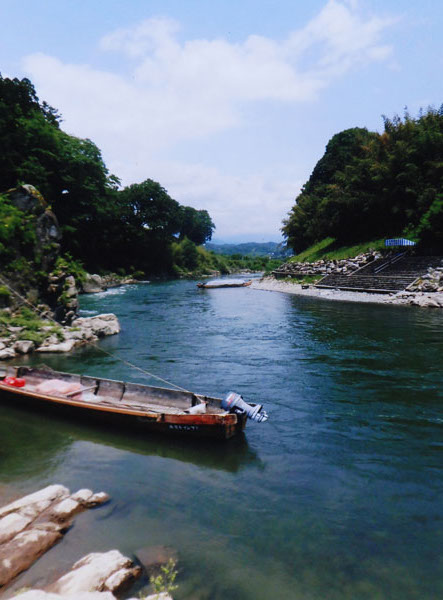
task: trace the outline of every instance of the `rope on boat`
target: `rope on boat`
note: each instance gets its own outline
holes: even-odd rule
[[[193,393],[188,390],[154,374],[128,361],[117,355],[107,351],[97,345],[98,344],[94,341],[85,340],[85,345],[89,344],[95,347],[97,350],[110,357],[118,360],[124,364],[142,373],[163,383],[173,387],[180,391],[188,393]],[[35,312],[40,315],[41,311],[32,303],[25,298],[13,288],[9,284],[1,275],[0,278],[0,282],[4,285],[14,294],[18,297]],[[61,325],[56,320],[47,315],[46,319],[57,325]]]
[[[155,379],[175,388],[180,391],[191,393],[193,393],[188,390],[154,374],[132,363],[113,353],[107,351],[98,346],[96,342],[92,341],[91,342],[87,341],[86,343],[94,346],[98,350],[109,357],[114,358],[118,360],[124,364],[138,371]]]

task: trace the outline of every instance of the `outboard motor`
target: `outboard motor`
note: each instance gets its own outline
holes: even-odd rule
[[[263,406],[259,404],[254,404],[252,405],[247,403],[243,400],[242,396],[234,392],[229,392],[225,398],[223,399],[221,404],[222,408],[230,412],[234,412],[238,414],[246,414],[249,418],[258,422],[265,422],[268,418],[268,414],[263,410]]]

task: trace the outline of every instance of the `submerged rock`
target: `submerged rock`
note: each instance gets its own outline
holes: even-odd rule
[[[177,562],[178,558],[177,552],[173,548],[165,546],[151,546],[138,549],[135,553],[136,558],[143,566],[149,576],[157,574],[161,569],[161,567],[167,565],[171,559],[175,563]]]

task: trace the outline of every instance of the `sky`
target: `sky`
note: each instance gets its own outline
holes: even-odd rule
[[[257,0],[49,0],[0,0],[0,71],[3,77],[29,77],[40,99],[58,109],[63,119],[61,126],[67,133],[94,141],[101,150],[109,171],[119,177],[123,186],[154,178],[181,204],[208,211],[216,226],[213,239],[224,242],[281,241],[281,225],[331,137],[349,127],[365,127],[376,132],[383,130],[383,116],[402,115],[406,106],[412,115],[429,106],[439,107],[443,102],[443,2],[437,0]]]

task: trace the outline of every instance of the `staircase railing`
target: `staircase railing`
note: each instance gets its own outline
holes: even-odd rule
[[[389,259],[385,262],[374,269],[374,274],[377,274],[381,272],[381,271],[394,264],[403,258],[407,253],[407,251],[405,251],[395,255],[395,256]]]

